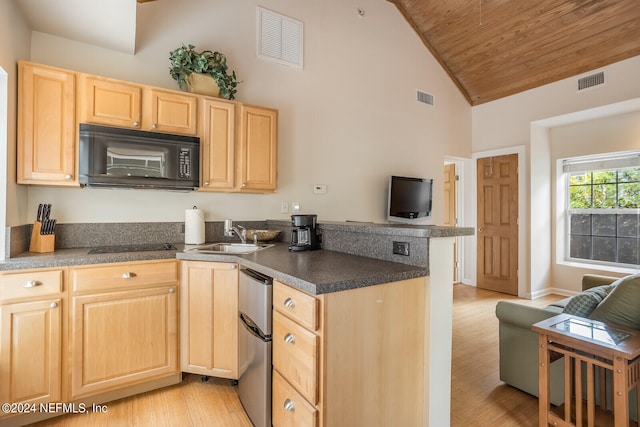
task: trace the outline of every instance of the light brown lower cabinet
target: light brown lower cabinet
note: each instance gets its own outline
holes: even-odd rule
[[[183,372],[233,379],[238,379],[238,267],[235,263],[214,262],[181,261],[181,363]]]
[[[63,269],[47,269],[5,272],[0,275],[0,402],[3,403],[39,406],[44,403],[61,401],[63,395],[62,378],[63,311],[66,300],[63,294]],[[0,425],[4,425],[6,421],[1,420],[18,416],[20,412],[16,406],[13,410],[0,411]]]
[[[307,294],[278,281],[274,281],[272,419],[274,427],[313,427],[317,426],[346,427],[358,425],[375,426],[388,426],[392,425],[413,426],[423,425],[424,339],[425,313],[425,279],[421,278],[389,283],[316,296]]]
[[[72,400],[172,376],[179,375],[178,350],[178,283],[177,260],[138,262],[76,267],[71,269],[72,296],[71,301],[70,342],[71,355],[70,372],[70,396]]]

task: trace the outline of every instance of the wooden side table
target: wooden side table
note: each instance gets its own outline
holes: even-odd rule
[[[589,427],[597,426],[603,418],[603,425],[618,427],[629,427],[629,391],[638,386],[640,379],[640,332],[606,325],[604,323],[566,314],[560,314],[532,325],[532,330],[539,334],[539,426],[583,426],[585,420]],[[564,404],[557,408],[550,407],[549,394],[549,365],[553,359],[564,356]],[[612,371],[613,382],[613,414],[605,410],[606,393],[603,368]],[[594,372],[596,366],[601,367],[600,396],[601,406],[596,409]],[[583,396],[582,371],[586,365],[586,397]],[[640,390],[637,390],[638,408],[640,408]]]

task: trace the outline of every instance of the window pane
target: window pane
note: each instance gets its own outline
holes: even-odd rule
[[[615,237],[593,237],[593,260],[605,261],[610,262],[616,262],[617,243]]]
[[[618,239],[618,262],[620,263],[636,265],[640,265],[640,240],[634,239],[620,238],[622,239]]]
[[[586,186],[570,186],[570,194],[569,209],[587,209],[591,208],[591,186],[590,185]]]
[[[589,236],[571,236],[570,241],[570,256],[573,258],[587,259],[591,259],[591,246],[592,238]]]
[[[593,172],[593,184],[611,183],[615,183],[617,178],[616,174],[616,170],[601,170]]]
[[[591,172],[584,172],[582,173],[576,173],[570,174],[569,179],[569,184],[572,185],[576,185],[591,184]]]
[[[618,175],[619,173],[618,181],[623,182],[640,181],[640,168],[630,168],[628,169],[623,169],[619,170]]]
[[[570,221],[571,225],[570,232],[571,235],[585,235],[590,236],[592,228],[591,215],[573,214],[575,215],[571,215]]]
[[[640,183],[621,183],[618,187],[618,206],[621,208],[640,208]]]
[[[617,233],[619,237],[631,237],[640,238],[640,215],[623,214],[625,215],[618,215],[618,231]]]
[[[616,224],[616,214],[606,214],[604,215],[593,215],[592,222],[592,234],[595,236],[610,236],[615,237],[617,229]]]
[[[598,185],[593,185],[593,208],[615,208],[616,200],[616,184],[602,184]]]

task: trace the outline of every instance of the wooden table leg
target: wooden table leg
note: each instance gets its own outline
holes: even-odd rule
[[[539,357],[538,355],[539,363],[539,427],[548,427],[549,398],[549,354],[547,344],[547,335],[541,333],[539,336]]]
[[[623,359],[622,357],[616,356],[613,361],[613,404],[614,426],[617,427],[628,427],[629,423],[629,416],[628,393],[626,385],[627,371],[627,360]]]

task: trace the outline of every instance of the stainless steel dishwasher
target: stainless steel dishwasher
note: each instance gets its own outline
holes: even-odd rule
[[[238,395],[244,408],[255,427],[271,427],[271,385],[272,353],[272,278],[253,270],[242,268],[240,271],[238,308],[239,312],[239,330],[238,334],[239,368]]]

